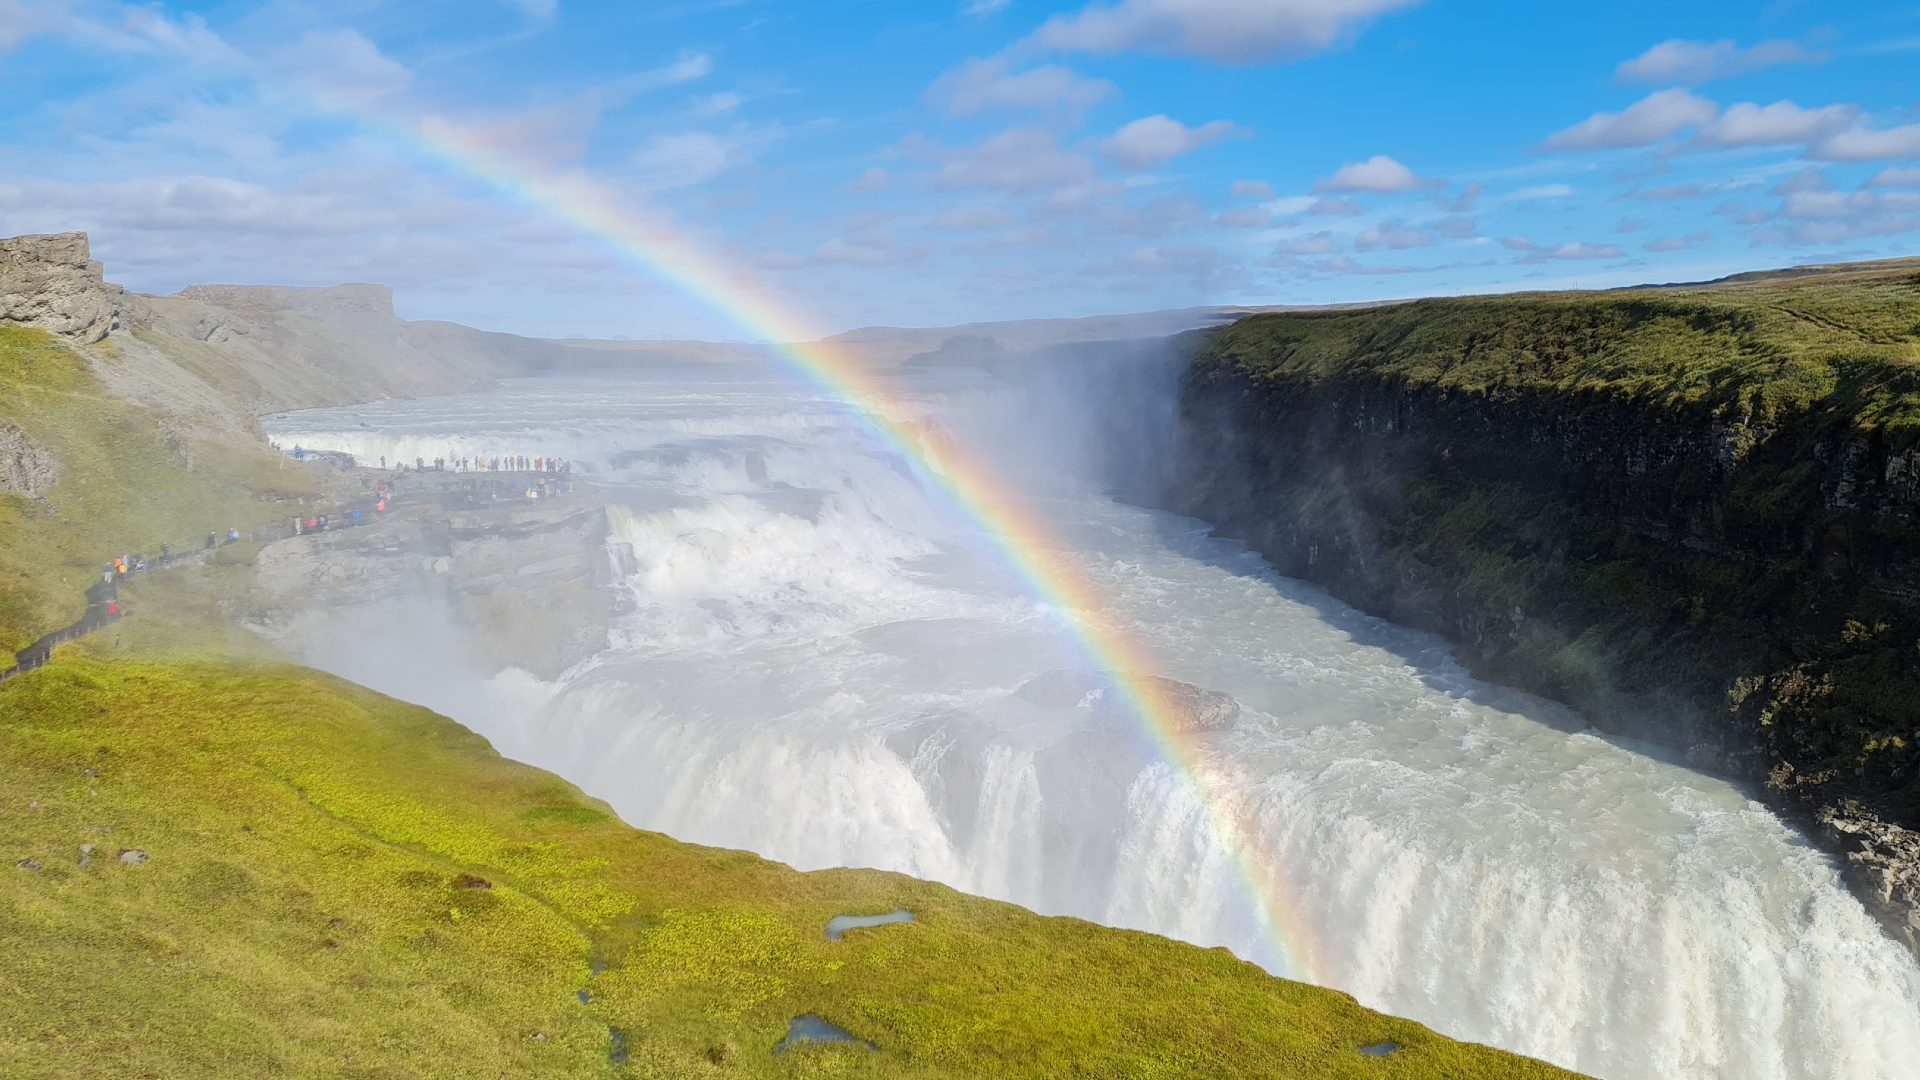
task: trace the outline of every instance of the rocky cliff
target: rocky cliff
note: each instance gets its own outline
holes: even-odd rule
[[[120,324],[126,297],[123,289],[104,282],[101,264],[91,260],[87,237],[84,232],[0,238],[0,322],[44,329],[84,343],[97,342]]]
[[[1920,939],[1914,825],[1920,825],[1920,348],[1920,264],[1895,264],[1713,288],[1423,302],[1367,311],[1257,316],[1202,338],[1183,384],[1174,478],[1160,498],[1247,540],[1284,572],[1316,582],[1365,609],[1447,636],[1481,674],[1568,701],[1604,729],[1661,743],[1700,765],[1751,778],[1849,857],[1850,877],[1902,938]]]
[[[513,666],[549,679],[606,647],[611,606],[606,517],[597,494],[588,488],[554,499],[467,503],[449,484],[444,495],[430,489],[431,479],[413,481],[400,511],[378,528],[346,529],[300,536],[266,545],[257,560],[249,618],[258,630],[298,651],[329,638],[328,626],[369,626],[402,618],[430,620],[448,636],[459,657],[488,673]]]

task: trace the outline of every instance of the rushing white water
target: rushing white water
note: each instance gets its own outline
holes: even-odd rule
[[[1237,892],[1245,888],[1185,784],[1092,700],[1066,707],[1017,692],[1034,675],[1087,663],[972,527],[869,432],[829,402],[767,375],[699,368],[623,378],[529,380],[486,394],[295,414],[268,423],[280,442],[399,460],[490,453],[567,456],[606,492],[634,603],[613,648],[551,685],[506,672],[477,692],[409,647],[403,668],[383,642],[315,645],[315,662],[451,712],[512,756],[556,771],[610,802],[631,823],[702,843],[748,848],[806,869],[847,864],[899,870],[1030,906],[1227,947],[1280,971],[1285,963]],[[1115,600],[1111,615],[1158,658],[1160,674],[1232,694],[1243,708],[1233,728],[1205,737],[1206,765],[1257,828],[1254,858],[1288,884],[1294,945],[1314,954],[1316,977],[1384,1010],[1605,1077],[1899,1077],[1920,1063],[1920,970],[1841,886],[1833,863],[1735,787],[1589,733],[1564,709],[1469,678],[1435,639],[1368,618],[1270,569],[1193,521],[1119,504],[1071,478],[1087,460],[1074,424],[1009,411],[1018,395],[983,378],[924,379],[910,408],[1019,459],[1071,560]]]

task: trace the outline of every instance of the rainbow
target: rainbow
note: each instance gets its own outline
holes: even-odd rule
[[[1108,607],[1092,585],[1067,560],[1011,486],[995,477],[984,464],[892,417],[909,415],[905,409],[890,409],[888,392],[870,373],[820,339],[826,336],[750,278],[732,270],[681,232],[628,206],[604,185],[578,173],[539,169],[514,161],[480,132],[431,116],[405,135],[447,164],[602,240],[620,254],[671,282],[751,334],[774,344],[786,362],[851,410],[979,525],[1040,601],[1057,609],[1080,650],[1113,684],[1154,749],[1203,807],[1214,839],[1233,864],[1261,940],[1257,963],[1295,978],[1316,981],[1315,951],[1283,883],[1261,865],[1249,816],[1200,758],[1176,722],[1178,709],[1148,677],[1156,662],[1142,646],[1101,619]]]

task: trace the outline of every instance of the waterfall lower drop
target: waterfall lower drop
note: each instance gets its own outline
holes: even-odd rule
[[[1183,519],[1119,504],[1058,473],[1034,478],[1031,506],[1112,607],[1103,614],[1156,658],[1157,674],[1234,697],[1238,717],[1196,737],[1199,785],[1101,697],[1021,693],[1035,678],[1088,667],[1056,619],[899,453],[831,404],[768,375],[700,368],[618,378],[526,380],[491,394],[295,414],[270,425],[279,442],[396,458],[493,451],[567,456],[605,492],[633,602],[611,650],[548,686],[508,672],[484,695],[451,688],[436,702],[512,756],[555,771],[610,802],[630,823],[701,843],[747,848],[805,869],[847,865],[899,870],[1032,907],[1225,947],[1282,973],[1304,956],[1315,979],[1459,1038],[1486,1041],[1609,1078],[1901,1077],[1920,1059],[1920,969],[1841,886],[1834,863],[1735,787],[1589,733],[1564,709],[1470,679],[1436,640],[1357,614]],[[1086,441],[1049,451],[1070,425],[1007,424],[1018,394],[982,378],[926,377],[904,396],[963,444],[1010,447],[1022,462],[1085,461]],[[382,642],[325,659],[342,673],[382,687],[397,681]],[[1244,825],[1243,848],[1228,851],[1214,823],[1223,811]]]

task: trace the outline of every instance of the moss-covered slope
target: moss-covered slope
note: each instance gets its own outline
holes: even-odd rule
[[[248,445],[249,432],[231,433],[238,443],[199,436],[171,424],[171,416],[113,395],[66,342],[40,330],[0,326],[0,425],[14,430],[51,463],[51,482],[37,486],[32,494],[0,490],[0,667],[6,666],[14,653],[43,634],[73,622],[85,612],[84,589],[98,577],[102,563],[120,554],[156,554],[162,542],[178,550],[199,543],[207,533],[283,519],[298,499],[315,493],[312,474],[289,465],[262,445]]]
[[[0,850],[39,865],[0,875],[0,1072],[10,1076],[137,1075],[807,1075],[836,1070],[868,1075],[1045,1076],[1549,1076],[1555,1071],[1362,1009],[1340,994],[1274,979],[1223,952],[1027,912],[896,875],[854,871],[801,874],[746,854],[693,847],[621,825],[605,807],[551,776],[498,758],[482,739],[439,717],[304,670],[69,658],[0,688]],[[823,1016],[881,1047],[769,1054],[795,1014]],[[917,920],[824,940],[829,917],[905,907]],[[628,1070],[609,1063],[610,1027],[625,1034]],[[1389,1039],[1403,1047],[1388,1059],[1365,1057],[1355,1048]]]

